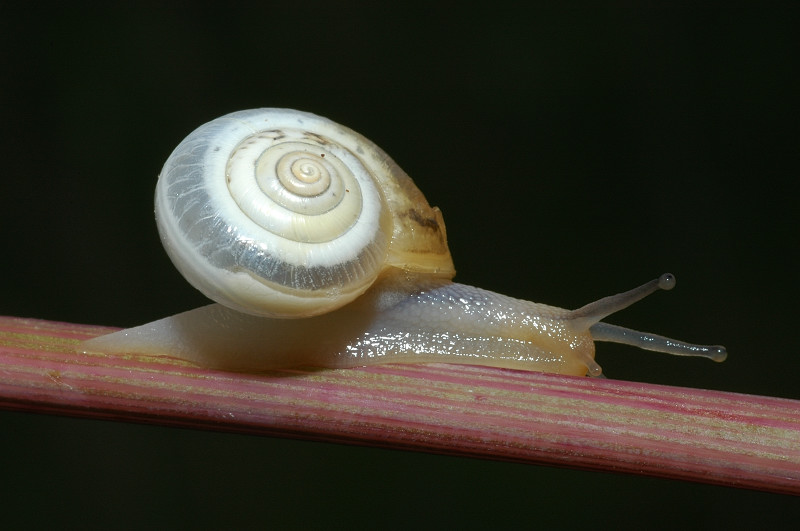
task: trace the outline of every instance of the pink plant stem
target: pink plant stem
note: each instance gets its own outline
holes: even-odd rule
[[[0,316],[0,408],[349,443],[590,469],[619,471],[800,495],[800,401],[720,392],[469,366],[444,365],[389,365],[343,370],[295,370],[256,375],[209,371],[173,359],[136,356],[83,355],[76,352],[78,342],[115,329]]]

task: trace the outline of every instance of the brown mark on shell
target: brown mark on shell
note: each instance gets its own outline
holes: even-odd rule
[[[330,143],[328,139],[321,135],[308,131],[304,131],[304,137],[321,145],[326,145]]]
[[[444,238],[438,220],[434,217],[423,216],[419,210],[415,209],[411,209],[399,214],[400,217],[409,219],[416,224],[423,228],[431,231],[436,234],[439,240],[443,242]]]
[[[266,130],[258,135],[265,138],[269,138],[273,140],[281,140],[287,136],[282,130],[276,129],[271,130]]]

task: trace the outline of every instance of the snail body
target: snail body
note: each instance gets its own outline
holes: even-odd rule
[[[614,341],[680,355],[696,355],[722,361],[726,355],[723,347],[692,345],[599,322],[602,318],[659,289],[671,289],[675,278],[668,274],[628,292],[609,297],[573,311],[516,299],[451,281],[455,274],[440,210],[430,206],[412,180],[378,146],[352,130],[313,114],[283,109],[259,109],[228,114],[198,128],[177,147],[164,165],[156,190],[156,219],[162,241],[174,264],[190,283],[217,303],[85,342],[84,351],[125,352],[173,356],[216,368],[251,371],[300,366],[349,367],[378,363],[455,362],[582,375],[602,372],[594,359],[594,340]]]

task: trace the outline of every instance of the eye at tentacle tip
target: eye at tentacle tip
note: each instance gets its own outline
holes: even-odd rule
[[[676,279],[674,275],[670,273],[665,273],[660,276],[658,280],[658,288],[665,290],[670,290],[674,288],[676,284]]]
[[[715,345],[707,347],[707,353],[705,357],[707,357],[713,361],[718,362],[722,362],[726,360],[727,356],[727,350],[724,346],[720,345]]]

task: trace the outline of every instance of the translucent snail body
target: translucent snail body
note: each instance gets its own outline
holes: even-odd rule
[[[452,282],[455,270],[449,253],[442,214],[428,203],[409,177],[377,146],[359,134],[317,115],[284,109],[260,109],[229,114],[198,128],[175,149],[160,175],[156,193],[156,218],[163,244],[178,269],[197,288],[217,303],[85,342],[83,348],[90,351],[125,352],[173,356],[215,368],[250,371],[301,366],[350,367],[381,363],[445,362],[495,366],[578,375],[602,373],[594,358],[594,340],[615,341],[673,354],[700,356],[722,361],[726,355],[723,347],[692,345],[599,322],[603,318],[654,291],[673,287],[675,278],[668,274],[643,286],[572,311],[521,300]]]

